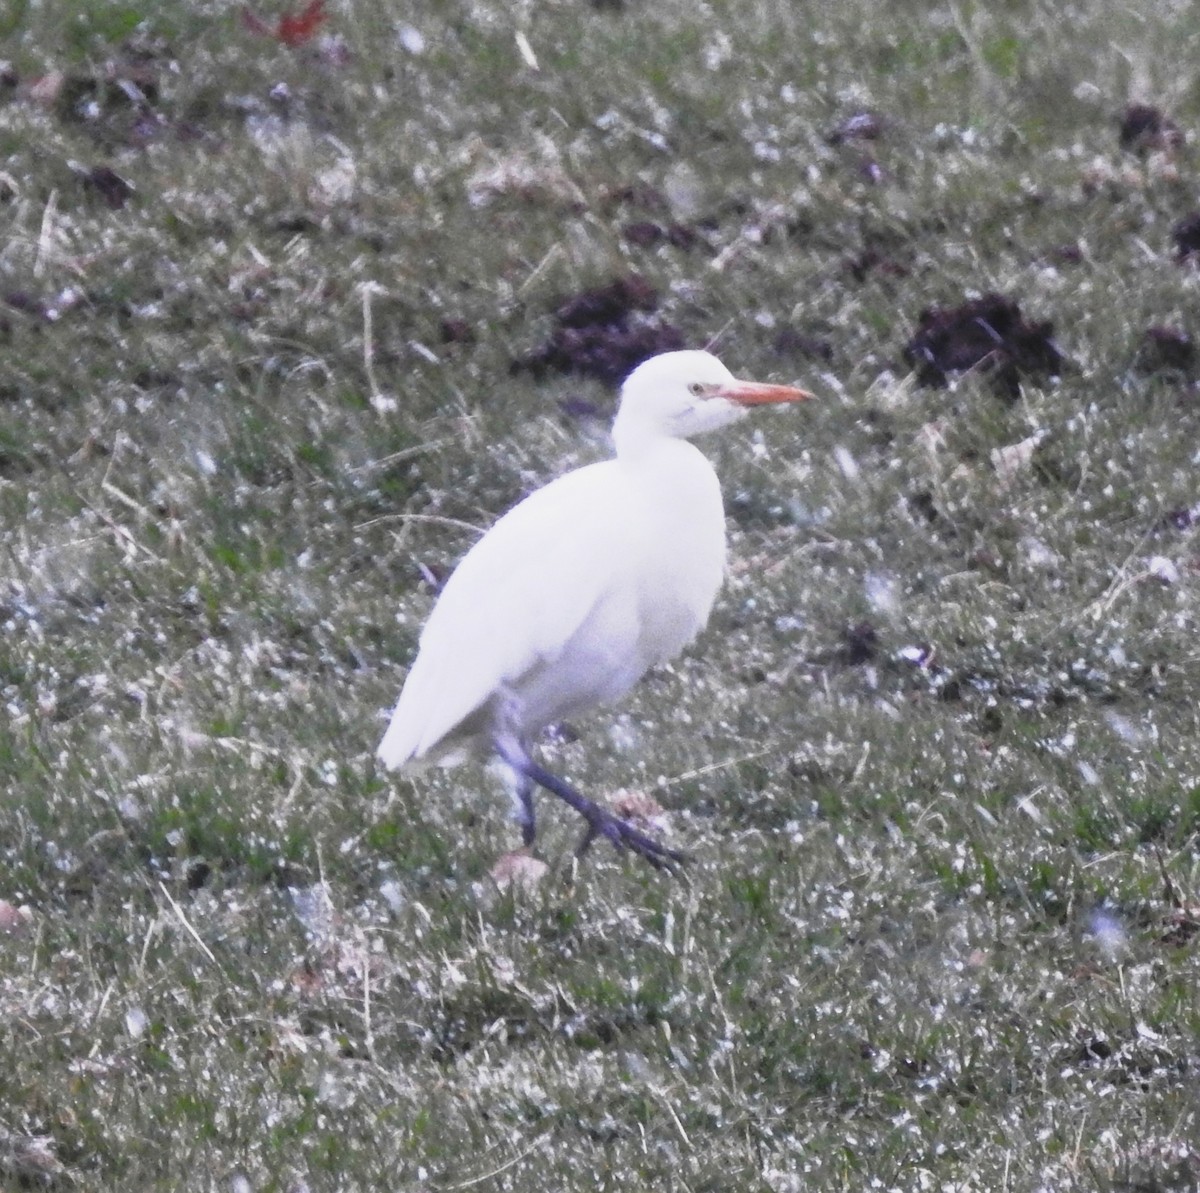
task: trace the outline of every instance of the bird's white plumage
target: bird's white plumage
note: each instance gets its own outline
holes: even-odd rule
[[[533,734],[548,723],[619,698],[651,667],[678,653],[704,624],[720,583],[724,556],[724,530],[716,478],[707,462],[691,445],[671,440],[655,461],[663,470],[653,476],[618,459],[592,465],[559,478],[512,509],[472,548],[447,583],[421,637],[420,649],[379,754],[392,767],[446,751],[444,761],[458,760],[460,739],[482,732],[502,712],[516,721],[522,733]],[[689,514],[707,513],[697,534],[695,519],[678,517],[685,508]]]
[[[422,635],[419,651],[377,754],[387,766],[461,760],[476,742],[488,746],[499,732],[526,740],[547,724],[621,697],[652,667],[672,658],[704,627],[721,581],[725,552],[724,516],[719,486],[711,465],[686,437],[732,422],[744,412],[741,402],[789,400],[802,392],[736,381],[717,359],[704,352],[677,352],[650,359],[626,380],[614,429],[617,458],[572,471],[531,495],[501,518],[467,554],[444,587]]]

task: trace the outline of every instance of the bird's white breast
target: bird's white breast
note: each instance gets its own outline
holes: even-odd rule
[[[489,734],[499,718],[525,737],[547,724],[619,699],[651,668],[676,656],[704,626],[721,582],[725,557],[724,517],[717,477],[702,453],[684,440],[661,439],[633,455],[582,468],[541,489],[502,518],[464,559],[447,584],[422,636],[420,650],[379,751],[386,764],[397,767],[413,759],[459,757],[459,738]]]
[[[620,700],[650,669],[676,656],[704,627],[722,579],[725,554],[724,513],[716,475],[703,455],[687,442],[662,440],[648,455],[607,462],[595,475],[604,481],[596,493],[606,504],[593,508],[589,526],[580,527],[593,566],[592,605],[559,646],[509,683],[526,727],[533,728]],[[572,577],[563,574],[563,585],[570,585]]]
[[[723,577],[726,547],[723,504],[717,477],[704,455],[686,440],[663,440],[646,456],[622,465],[629,469],[631,489],[637,496],[635,516],[643,523],[637,539],[643,556],[637,569],[642,650],[646,668],[665,662],[685,647],[705,626]]]

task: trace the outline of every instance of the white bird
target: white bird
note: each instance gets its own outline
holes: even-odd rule
[[[718,359],[704,351],[677,351],[654,356],[634,370],[624,383],[613,429],[615,458],[571,471],[532,494],[504,515],[470,550],[447,581],[421,635],[419,649],[377,754],[388,768],[457,764],[473,754],[494,752],[509,766],[516,780],[517,812],[527,847],[535,840],[534,785],[545,787],[576,809],[588,823],[577,853],[582,854],[599,834],[663,867],[684,859],[534,762],[530,744],[545,726],[623,697],[648,670],[675,657],[704,627],[721,583],[726,553],[724,510],[718,481],[710,462],[687,439],[739,420],[752,405],[793,401],[813,396],[794,387],[737,380]]]

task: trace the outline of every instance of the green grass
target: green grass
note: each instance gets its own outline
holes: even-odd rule
[[[1130,99],[1160,103],[1189,133],[1200,127],[1195,6],[874,4],[544,5],[328,4],[344,52],[288,49],[247,31],[234,4],[17,5],[0,23],[18,89],[0,92],[0,896],[29,917],[0,940],[0,1187],[78,1189],[515,1189],[1180,1191],[1196,1189],[1200,775],[1195,531],[1163,518],[1196,505],[1200,406],[1186,377],[1138,369],[1143,329],[1161,323],[1195,334],[1195,271],[1176,265],[1170,229],[1196,202],[1193,150],[1168,163],[1120,153],[1116,118]],[[477,768],[402,780],[378,773],[371,757],[433,598],[422,569],[443,572],[507,506],[547,479],[606,452],[602,434],[559,409],[568,396],[613,406],[595,381],[509,371],[546,336],[561,298],[632,268],[662,290],[662,315],[745,375],[801,382],[822,398],[710,442],[731,516],[731,572],[707,633],[687,655],[545,757],[588,792],[653,792],[692,863],[674,880],[599,847],[573,868],[576,822],[545,796],[538,849],[551,871],[535,888],[498,891],[488,872],[519,838],[499,783]],[[1006,402],[979,376],[939,391],[913,385],[900,355],[922,309],[997,288],[1053,324],[1070,369]],[[619,233],[626,220],[711,217],[710,249],[632,248]],[[827,131],[863,109],[884,118],[878,142],[828,145]],[[117,211],[82,177],[107,164],[135,188]],[[635,183],[672,197],[670,218],[610,199]],[[152,124],[114,81],[146,59]],[[1031,462],[1005,477],[991,453],[1045,431]],[[829,362],[774,348],[783,327],[830,343]],[[874,659],[848,664],[843,634],[866,620],[878,635]],[[846,263],[871,247],[905,268],[856,279]],[[473,203],[503,169],[532,181]],[[50,70],[66,75],[57,99],[28,92]],[[474,341],[443,343],[443,319],[466,320]],[[516,30],[526,34],[541,69],[522,64]],[[400,24],[421,32],[422,52],[402,47]]]

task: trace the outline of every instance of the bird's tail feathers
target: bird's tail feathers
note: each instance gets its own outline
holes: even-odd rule
[[[376,751],[376,757],[387,769],[397,771],[402,769],[410,773],[418,773],[433,767],[452,767],[465,762],[471,753],[466,742],[441,738],[429,744],[415,738],[412,727],[395,715]]]
[[[394,716],[376,751],[376,756],[388,769],[397,770],[412,764],[415,758],[417,744],[413,740],[405,725],[397,724],[397,720]]]

